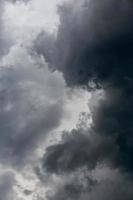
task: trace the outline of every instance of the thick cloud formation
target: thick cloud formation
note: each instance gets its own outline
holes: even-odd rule
[[[132,181],[129,181],[126,177],[122,177],[122,176],[118,174],[114,174],[116,175],[111,177],[106,176],[103,178],[105,179],[98,182],[92,179],[87,176],[80,177],[80,180],[79,178],[75,178],[73,179],[69,182],[66,181],[65,184],[60,185],[56,186],[56,189],[53,195],[52,192],[52,191],[48,193],[48,199],[53,200],[57,199],[60,200],[64,200],[68,199],[73,200],[79,199],[77,200],[98,200],[96,199],[103,200],[108,200],[106,199],[113,200],[123,200],[128,199],[126,200],[131,200],[133,195],[132,188]],[[78,176],[77,173],[76,176]]]
[[[62,72],[68,86],[73,87],[88,86],[92,94],[92,105],[90,108],[92,116],[92,123],[89,129],[83,127],[84,122],[72,131],[63,133],[60,141],[48,147],[46,150],[42,160],[42,171],[38,171],[38,176],[43,183],[51,189],[47,194],[47,199],[52,200],[75,200],[107,200],[133,200],[133,194],[132,190],[133,180],[133,158],[132,154],[133,146],[133,79],[133,26],[132,22],[133,18],[133,2],[130,0],[104,0],[101,2],[98,0],[72,0],[59,7],[60,22],[57,35],[51,35],[43,29],[41,24],[46,25],[40,21],[39,29],[34,36],[29,35],[35,31],[34,21],[38,15],[40,7],[35,15],[32,11],[29,18],[28,9],[35,8],[39,1],[35,1],[28,7],[24,6],[26,17],[24,24],[20,29],[21,17],[16,24],[14,19],[11,27],[7,27],[6,31],[12,30],[15,44],[11,49],[10,43],[4,33],[4,25],[12,21],[8,20],[9,16],[5,17],[6,23],[3,23],[2,17],[5,1],[0,1],[0,56],[7,54],[0,61],[0,159],[0,163],[7,164],[17,167],[26,166],[28,160],[35,162],[35,151],[49,133],[59,125],[63,112],[63,107],[65,84],[61,74],[57,70]],[[0,190],[2,199],[14,199],[13,187],[15,183],[14,177],[7,174],[7,176],[1,176]],[[98,95],[99,100],[96,106],[93,97],[94,90],[98,91],[102,90],[104,94],[101,99]],[[23,194],[28,197],[34,193],[34,189],[23,188]],[[13,18],[18,15],[17,11],[19,4],[12,10],[16,12]],[[35,25],[43,18],[41,14]],[[27,19],[31,19],[34,18],[31,25]],[[32,45],[33,41],[38,33],[40,33]],[[55,71],[50,73],[48,67]],[[18,1],[11,1],[10,2],[15,3]],[[39,5],[43,5],[42,0]],[[46,175],[47,179],[42,178]]]
[[[88,82],[93,80],[96,85],[100,85],[105,91],[105,99],[100,101],[100,106],[92,110],[92,114],[93,122],[92,129],[98,134],[106,136],[110,136],[115,139],[120,151],[119,163],[127,170],[132,170],[133,159],[131,154],[132,150],[132,109],[132,101],[133,95],[132,91],[133,85],[132,56],[133,52],[132,37],[132,5],[133,7],[132,1],[109,1],[107,0],[101,3],[96,0],[94,1],[83,1],[81,4],[79,0],[76,6],[74,2],[73,4],[67,5],[60,7],[61,22],[56,44],[58,48],[59,55],[58,59],[59,63],[59,68],[63,73],[69,86],[74,84],[78,85],[87,84]]]
[[[133,149],[133,76],[133,26],[132,22],[133,18],[133,2],[129,0],[125,1],[105,0],[101,2],[97,0],[83,1],[78,0],[64,5],[59,8],[60,18],[60,24],[57,37],[52,55],[54,51],[54,61],[51,62],[50,54],[46,55],[45,50],[40,48],[40,54],[44,54],[52,64],[53,69],[58,69],[63,72],[66,81],[69,86],[90,86],[94,85],[96,90],[104,89],[104,98],[100,99],[98,104],[91,108],[92,116],[92,124],[89,130],[82,133],[80,128],[69,133],[67,137],[63,137],[60,143],[49,147],[48,148],[43,158],[43,168],[48,172],[54,174],[67,174],[73,172],[78,169],[83,167],[87,167],[88,171],[96,170],[99,165],[105,166],[119,171],[121,178],[116,175],[112,182],[110,178],[102,177],[104,182],[100,182],[98,186],[94,188],[94,192],[88,192],[87,195],[81,195],[79,199],[91,199],[89,200],[106,199],[117,200],[122,198],[128,200],[132,199],[133,195],[130,189],[132,184],[133,162],[133,157],[132,153]],[[65,190],[58,188],[56,193],[53,199],[75,199],[69,194],[67,197]],[[127,177],[125,178],[127,173],[132,178]],[[121,187],[124,183],[125,188]]]
[[[7,173],[1,175],[0,178],[0,200],[4,200],[2,199],[6,200],[10,199],[13,200],[15,198],[15,194],[13,190],[13,186],[15,182],[15,178],[13,173],[9,172],[5,172]]]
[[[61,23],[59,30],[57,42],[57,46],[59,50],[58,60],[59,62],[58,66],[64,73],[64,75],[68,84],[87,84],[89,79],[95,79],[100,82],[107,81],[111,79],[111,83],[122,84],[127,76],[129,80],[133,73],[131,67],[133,62],[132,59],[132,33],[133,31],[131,22],[133,17],[132,12],[133,5],[132,1],[113,1],[106,0],[102,2],[95,0],[93,1],[83,1],[80,6],[75,6],[75,2],[74,0],[73,7],[65,6],[61,8],[60,7]]]
[[[26,158],[35,150],[37,146],[39,141],[45,137],[51,131],[59,125],[63,112],[63,99],[65,88],[64,80],[62,78],[61,74],[57,72],[53,73],[49,72],[47,64],[44,60],[34,55],[30,55],[26,49],[16,46],[11,49],[10,54],[9,54],[3,58],[3,67],[0,68],[0,79],[1,81],[0,92],[0,155],[1,161],[8,162],[17,165],[21,166],[22,162],[26,163]]]
[[[40,154],[40,149],[43,141],[47,146],[46,138],[59,126],[64,114],[64,100],[66,88],[65,86],[65,82],[60,72],[50,72],[48,68],[48,64],[44,58],[36,54],[33,49],[30,48],[33,40],[36,34],[31,34],[36,29],[36,25],[34,23],[35,18],[38,17],[37,24],[40,20],[39,10],[42,6],[44,1],[39,1],[39,6],[36,10],[36,5],[38,5],[38,0],[29,2],[26,0],[0,0],[0,200],[18,200],[31,199],[29,198],[39,199],[38,195],[38,191],[35,191],[35,197],[32,191],[34,191],[34,186],[38,180],[36,176],[32,172],[32,168],[38,161]],[[39,27],[41,30],[43,25],[40,21]],[[22,11],[24,17],[20,17]],[[55,14],[51,11],[50,15]],[[34,25],[31,26],[31,20]],[[44,5],[47,5],[46,0]],[[33,18],[33,21],[28,18]],[[7,172],[10,170],[11,174]],[[24,20],[23,24],[20,23]],[[54,9],[53,4],[52,7]]]
[[[91,170],[95,168],[98,162],[103,162],[110,159],[114,157],[117,151],[117,149],[115,146],[115,140],[114,142],[112,138],[107,138],[101,137],[92,133],[88,136],[88,131],[86,134],[82,129],[80,130],[72,130],[72,132],[68,134],[66,132],[63,136],[61,143],[50,147],[48,148],[45,156],[44,157],[43,162],[44,167],[47,171],[59,173],[68,173],[73,171],[81,167],[87,166],[88,169]]]
[[[133,17],[132,10],[133,5],[131,0],[126,1],[122,1],[108,0],[102,1],[102,3],[97,0],[91,1],[80,1],[79,1],[63,5],[59,8],[60,18],[61,23],[60,24],[58,33],[57,38],[55,50],[56,57],[53,67],[57,68],[64,72],[64,76],[66,80],[69,85],[78,84],[87,84],[89,79],[95,79],[100,82],[106,81],[110,79],[118,83],[116,84],[121,84],[121,81],[126,82],[126,77],[130,78],[133,73],[131,68],[132,62],[132,31],[133,33],[132,20]],[[42,42],[41,45],[40,52],[46,56],[45,51],[46,53],[45,46],[42,50]],[[126,64],[126,71],[125,69]]]

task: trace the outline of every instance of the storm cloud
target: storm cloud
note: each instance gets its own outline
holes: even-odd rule
[[[111,81],[119,83],[127,76],[129,79],[132,74],[132,70],[130,66],[132,65],[132,60],[131,56],[132,48],[132,30],[133,32],[132,21],[133,16],[132,13],[132,8],[133,6],[131,1],[111,1],[107,0],[101,2],[96,1],[76,1],[78,2],[73,1],[69,3],[59,7],[60,20],[60,24],[57,36],[57,40],[54,48],[51,49],[55,50],[55,60],[52,68],[57,68],[64,72],[64,76],[68,84],[69,85],[80,84],[88,84],[89,79],[95,79],[99,82]],[[49,46],[45,44],[43,49],[41,44],[39,53],[44,53],[45,57],[51,59],[46,54],[45,46]],[[38,37],[42,39],[43,42],[43,35]],[[124,70],[126,64],[127,70]],[[45,42],[49,39],[44,39]]]
[[[0,191],[2,200],[11,198],[16,200],[14,185],[17,192],[22,194],[22,199],[28,198],[57,200],[107,200],[133,200],[133,195],[132,189],[133,181],[133,158],[132,154],[133,148],[133,57],[133,2],[130,0],[104,0],[101,2],[97,0],[73,0],[63,1],[56,12],[57,1],[48,2],[43,0],[19,1],[7,1],[0,2],[0,92],[0,165],[10,168],[15,174],[10,174],[5,168],[5,174],[1,173]],[[75,89],[79,91],[81,90],[90,94],[91,98],[87,100],[89,109],[84,113],[86,117],[81,118],[78,123],[71,128],[64,131],[56,128],[61,127],[65,113],[65,104],[70,103],[70,96],[74,94]],[[32,182],[29,188],[25,183],[25,177],[28,181],[28,186]],[[70,118],[69,114],[65,119]],[[21,13],[24,14],[21,18]]]
[[[116,176],[112,177],[104,176],[104,180],[98,181],[98,182],[86,176],[85,178],[85,176],[78,180],[78,178],[73,179],[70,183],[67,183],[57,186],[55,191],[54,194],[55,195],[52,195],[52,191],[48,193],[48,198],[51,200],[55,199],[64,200],[68,199],[73,200],[77,199],[80,200],[98,200],[96,199],[103,200],[107,200],[105,199],[113,200],[117,200],[121,199],[124,200],[126,199],[131,200],[133,195],[132,188],[132,181],[129,181],[127,178],[115,173],[114,171],[115,175]]]
[[[112,138],[107,138],[101,137],[93,133],[89,135],[87,130],[86,134],[85,131],[79,129],[77,130],[72,130],[72,132],[68,134],[69,133],[65,133],[63,134],[61,143],[50,147],[48,147],[46,154],[44,157],[43,161],[44,169],[45,169],[51,172],[62,173],[68,173],[74,171],[75,169],[79,169],[83,167],[87,167],[89,170],[93,170],[97,165],[99,162],[103,162],[103,163],[114,157],[117,152],[117,149],[115,145],[115,140],[114,142]]]
[[[133,195],[129,188],[132,186],[132,178],[125,178],[126,174],[132,177],[133,167],[133,158],[132,154],[133,146],[133,95],[133,72],[132,68],[133,64],[133,26],[132,22],[133,18],[133,5],[132,1],[112,1],[107,0],[100,2],[95,0],[93,1],[73,1],[65,4],[59,7],[60,19],[60,24],[52,55],[54,51],[54,62],[49,59],[50,54],[46,55],[44,49],[40,49],[40,54],[44,54],[52,64],[52,69],[58,69],[62,72],[69,87],[80,87],[84,86],[88,87],[92,94],[96,91],[100,90],[104,90],[104,98],[100,99],[97,105],[91,106],[92,122],[90,128],[82,133],[81,129],[76,129],[69,133],[67,137],[63,137],[59,143],[48,147],[43,158],[43,169],[52,174],[67,174],[73,172],[78,169],[83,167],[87,167],[88,171],[96,170],[99,165],[103,165],[103,170],[105,166],[113,170],[117,169],[123,178],[123,180],[116,175],[113,182],[103,176],[103,182],[99,183],[99,186],[95,187],[94,192],[90,192],[85,196],[81,195],[80,199],[122,199],[132,199]],[[62,192],[59,187],[54,199],[74,199],[71,195],[58,197]],[[123,184],[127,183],[127,187],[119,193],[115,192]]]

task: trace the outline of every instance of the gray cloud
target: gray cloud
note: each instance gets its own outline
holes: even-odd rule
[[[59,7],[60,21],[61,21],[58,32],[55,48],[53,48],[51,56],[46,54],[48,47],[48,45],[42,49],[42,43],[40,44],[40,48],[39,53],[44,54],[50,62],[54,58],[53,68],[57,68],[63,72],[68,85],[75,85],[87,84],[90,79],[95,79],[95,81],[102,82],[113,78],[115,82],[119,83],[121,78],[126,75],[129,76],[128,71],[132,74],[132,72],[130,69],[130,63],[126,74],[123,74],[124,67],[119,66],[125,66],[129,59],[131,64],[132,60],[131,61],[132,41],[132,35],[133,29],[131,21],[133,17],[132,12],[132,8],[133,6],[131,1],[113,1],[106,0],[102,2],[102,3],[96,0],[94,1],[79,1],[78,2],[72,1],[74,3],[67,3]],[[42,35],[41,40],[45,42],[47,41],[46,37]]]
[[[4,19],[3,21],[3,16],[5,9],[5,4],[9,2],[11,3],[15,3],[19,1],[26,2],[29,0],[16,0],[18,1],[14,0],[1,0],[0,3],[0,58],[5,55],[8,54],[11,47],[14,43],[11,39],[9,33],[6,32],[5,28]]]
[[[50,190],[47,192],[47,198],[51,200],[54,199],[61,199],[63,200],[68,199],[72,199],[72,200],[76,199],[80,199],[81,195],[92,191],[93,187],[95,187],[97,185],[97,181],[95,180],[86,173],[86,170],[83,169],[83,170],[78,171],[70,175],[69,173],[68,177],[63,177],[63,181],[60,182],[62,183],[57,184],[55,188],[52,188],[53,190],[54,191]],[[60,178],[62,178],[61,176]]]
[[[0,128],[1,132],[0,137],[1,161],[7,162],[11,162],[13,164],[21,166],[22,162],[26,163],[26,158],[33,152],[44,137],[48,135],[48,133],[58,126],[62,117],[63,111],[63,98],[65,89],[65,85],[63,80],[61,74],[57,72],[53,73],[49,72],[47,65],[41,58],[37,59],[36,56],[30,56],[25,48],[21,48],[13,47],[13,48],[8,56],[4,58],[5,66],[0,68],[0,80],[1,84],[0,91]],[[19,59],[16,59],[18,53],[19,55]],[[11,66],[8,66],[8,62]]]
[[[74,200],[76,199],[81,200],[87,200],[85,199],[92,200],[98,200],[96,199],[104,200],[108,198],[110,200],[126,199],[128,200],[132,199],[133,195],[132,188],[132,181],[128,176],[124,175],[123,175],[116,170],[107,170],[107,168],[102,167],[104,168],[100,169],[100,173],[95,172],[97,171],[97,168],[93,175],[85,169],[80,170],[71,174],[61,177],[59,178],[63,181],[60,181],[58,184],[58,180],[54,186],[51,183],[51,188],[52,189],[47,192],[47,198],[51,200],[55,199],[63,200],[67,199]],[[100,174],[101,172],[102,176],[100,178]]]
[[[100,102],[99,106],[92,111],[93,122],[92,129],[97,134],[113,137],[119,149],[119,157],[115,160],[116,165],[120,166],[127,171],[132,169],[132,154],[131,156],[132,148],[132,98],[133,77],[132,64],[133,64],[132,57],[132,51],[133,47],[132,42],[132,24],[130,23],[132,18],[132,1],[120,1],[116,2],[107,0],[101,3],[96,0],[94,1],[78,1],[77,5],[74,3],[66,4],[59,8],[61,22],[58,33],[56,44],[57,49],[56,50],[59,55],[55,61],[55,66],[63,72],[65,79],[69,85],[81,85],[89,83],[87,82],[93,80],[97,87],[99,84],[105,91],[105,98]],[[112,13],[117,13],[117,18],[116,16]],[[56,66],[56,60],[58,64]]]
[[[117,153],[117,147],[115,144],[115,140],[109,137],[101,137],[92,132],[88,133],[81,129],[77,130],[72,130],[71,134],[65,133],[60,144],[54,145],[48,148],[45,155],[44,154],[43,162],[43,166],[46,171],[53,173],[69,173],[77,169],[82,167],[86,167],[90,170],[94,169],[100,161],[101,162],[108,162],[108,160],[113,159]]]
[[[37,150],[45,140],[49,133],[59,126],[64,112],[64,104],[63,100],[65,92],[65,82],[60,72],[49,72],[48,65],[42,57],[38,56],[24,45],[19,45],[16,37],[13,44],[9,36],[15,33],[9,33],[10,25],[7,18],[3,17],[5,5],[9,3],[16,3],[21,6],[17,1],[12,0],[0,1],[0,73],[0,161],[1,169],[5,168],[5,175],[0,173],[0,200],[19,200],[24,198],[19,198],[15,189],[24,196],[28,195],[31,196],[30,190],[25,190],[25,186],[21,183],[21,179],[28,179],[24,175],[25,171],[25,167],[38,160]],[[19,178],[15,180],[15,175],[6,170],[9,167],[13,171],[17,170],[16,174],[17,174]]]
[[[17,165],[17,166],[27,162],[27,154],[30,155],[41,140],[44,137],[52,130],[59,125],[63,111],[63,99],[58,97],[63,96],[65,84],[60,74],[56,71],[53,73],[49,72],[46,64],[40,54],[44,56],[49,65],[52,70],[60,70],[63,74],[67,84],[69,87],[78,86],[87,86],[91,83],[94,87],[89,89],[104,89],[104,98],[100,99],[98,104],[91,108],[92,118],[93,121],[91,127],[87,130],[79,128],[63,135],[59,144],[48,146],[42,160],[42,171],[52,177],[62,178],[62,186],[57,182],[52,185],[54,193],[48,193],[48,199],[64,199],[95,200],[100,199],[119,200],[117,199],[129,200],[133,199],[132,186],[133,159],[132,155],[133,145],[133,139],[132,135],[133,129],[133,108],[133,71],[132,67],[133,63],[133,36],[132,15],[133,3],[129,0],[125,1],[105,0],[101,2],[97,0],[90,1],[86,0],[79,0],[66,3],[59,7],[60,21],[57,38],[42,32],[34,42],[33,49],[36,50],[37,54],[29,52],[21,46],[13,47],[8,55],[3,58],[2,63],[0,79],[1,83],[0,94],[0,127],[1,131],[0,138],[1,162],[8,162]],[[105,166],[115,171],[117,169],[119,173],[112,177],[103,174],[100,181],[96,176],[96,181],[91,177],[87,178],[87,186],[84,187],[86,177],[81,179],[81,171],[76,172],[86,166],[88,173],[94,173],[100,164],[105,171]],[[1,56],[6,48],[6,43],[2,38],[0,44],[3,46]]]
[[[52,33],[51,35],[43,31],[43,32],[40,33],[34,41],[33,47],[36,52],[40,55],[42,54],[45,58],[48,63],[49,63],[49,67],[52,68],[55,63],[54,63],[56,58],[54,57],[56,56],[54,50],[55,52],[55,47],[56,39],[54,35]]]
[[[39,36],[39,40],[36,50],[39,54],[43,54],[47,59],[53,69],[57,69],[63,72],[64,77],[69,87],[80,86],[88,86],[88,84],[96,86],[88,89],[104,90],[104,98],[100,99],[98,104],[91,108],[92,118],[93,121],[91,127],[86,132],[82,134],[80,128],[69,133],[67,137],[63,137],[60,143],[52,146],[48,147],[42,161],[43,169],[49,173],[58,175],[65,174],[66,176],[76,170],[85,166],[90,170],[95,170],[98,165],[104,165],[115,170],[117,168],[122,177],[116,175],[113,181],[110,177],[106,178],[103,174],[103,180],[90,191],[86,194],[80,194],[76,199],[88,199],[93,200],[102,199],[109,199],[113,200],[120,199],[133,199],[133,194],[131,188],[132,183],[133,161],[132,153],[133,147],[133,139],[132,135],[133,129],[133,109],[132,111],[133,103],[133,72],[132,68],[133,62],[133,27],[132,23],[133,15],[133,4],[131,0],[125,1],[121,0],[117,2],[113,0],[107,0],[100,2],[98,0],[90,1],[79,1],[67,3],[59,7],[60,20],[60,24],[57,37],[55,41],[54,47],[47,43],[46,47],[42,48],[42,41],[49,41],[43,34]],[[71,195],[67,193],[64,187],[57,188],[57,192],[49,199],[74,199]],[[46,54],[48,48],[53,48],[52,53]],[[128,174],[132,178],[124,177]],[[71,184],[71,189],[74,187]]]
[[[15,183],[15,181],[14,174],[10,172],[6,172],[6,173],[1,175],[0,178],[0,200],[6,200],[10,199],[13,200],[15,196],[15,193],[13,191],[13,186]]]
[[[4,32],[3,28],[4,30],[4,26],[2,18],[4,10],[4,1],[2,0],[0,2],[0,57],[5,54],[8,53],[10,45],[10,43],[8,39],[6,38],[5,37]]]

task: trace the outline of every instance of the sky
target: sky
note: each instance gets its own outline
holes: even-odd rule
[[[0,0],[0,200],[108,200],[133,200],[133,157],[132,153],[133,149],[133,22],[133,2],[130,0],[54,0],[50,1],[46,0]]]

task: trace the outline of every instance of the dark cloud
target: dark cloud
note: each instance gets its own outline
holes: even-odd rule
[[[73,173],[62,177],[61,175],[60,179],[60,183],[56,182],[56,183],[52,189],[47,192],[47,195],[48,199],[53,200],[53,199],[64,200],[68,199],[73,200],[77,199],[80,200],[98,200],[96,199],[105,200],[107,199],[112,200],[117,200],[121,199],[123,200],[128,199],[126,200],[131,200],[133,196],[132,187],[132,181],[128,176],[124,175],[123,175],[116,170],[108,170],[104,167],[103,166],[102,171],[96,175],[89,174],[87,170],[85,169],[80,170],[77,172],[73,172]],[[100,177],[100,173],[103,175]]]
[[[105,99],[100,101],[99,105],[92,110],[92,114],[93,124],[91,128],[95,133],[104,137],[110,137],[114,139],[119,151],[119,155],[114,162],[118,166],[122,167],[124,170],[129,171],[133,169],[133,163],[132,150],[133,146],[132,139],[132,133],[133,129],[132,125],[133,113],[132,109],[133,105],[133,94],[132,90],[133,86],[133,72],[132,68],[133,62],[133,49],[132,36],[133,30],[132,21],[133,15],[132,13],[133,5],[132,1],[113,1],[106,0],[102,2],[96,1],[79,1],[75,6],[75,2],[61,6],[59,9],[61,22],[58,33],[56,44],[58,56],[56,58],[54,67],[58,67],[63,73],[68,85],[81,85],[88,84],[89,81],[93,81],[96,86],[99,85],[105,90]],[[58,153],[62,155],[59,151],[64,152],[60,144],[60,150],[54,149]]]
[[[39,36],[39,41],[43,41],[39,44],[40,48],[38,52],[45,55],[49,62],[54,58],[53,68],[59,68],[63,73],[68,85],[75,85],[87,84],[90,79],[97,80],[99,84],[105,82],[112,82],[109,84],[116,82],[116,84],[124,84],[125,79],[127,76],[129,80],[133,74],[131,67],[133,62],[132,59],[132,46],[133,48],[132,39],[133,28],[132,23],[133,15],[132,13],[133,5],[132,1],[128,0],[129,1],[120,0],[116,2],[115,0],[105,0],[99,3],[98,0],[92,1],[79,1],[64,5],[59,7],[60,19],[61,22],[59,27],[56,44],[52,51],[51,56],[46,54],[47,49],[51,47],[51,42],[45,44],[49,40],[43,34]],[[44,47],[41,47],[44,40]],[[126,64],[126,70],[124,69]]]
[[[93,187],[94,187],[98,184],[96,180],[91,177],[87,174],[85,169],[78,171],[72,175],[68,175],[69,178],[65,177],[63,177],[63,182],[60,183],[62,184],[57,184],[53,192],[50,189],[47,193],[48,200],[49,199],[51,200],[56,199],[63,199],[61,200],[70,199],[80,199],[81,195],[92,191]]]
[[[133,2],[130,0],[104,0],[101,2],[97,0],[79,0],[66,3],[59,7],[60,23],[57,38],[42,32],[37,38],[34,43],[34,50],[39,54],[43,54],[51,69],[63,72],[64,77],[69,87],[78,86],[89,86],[98,90],[102,88],[104,92],[104,97],[99,100],[98,104],[91,107],[92,119],[92,123],[90,129],[86,129],[79,128],[63,135],[60,142],[47,148],[42,160],[42,170],[53,178],[53,174],[62,180],[62,184],[57,184],[54,189],[54,193],[48,193],[48,199],[53,200],[79,199],[80,200],[102,200],[106,199],[113,200],[129,200],[133,199],[132,185],[133,165],[133,158],[132,154],[133,148],[133,91],[133,71],[132,67],[133,63]],[[16,165],[21,166],[23,162],[27,164],[27,158],[32,151],[32,156],[37,143],[52,130],[58,126],[63,112],[63,105],[57,96],[63,96],[63,91],[64,84],[60,88],[55,74],[50,77],[48,70],[41,71],[43,64],[36,62],[36,55],[30,55],[29,52],[23,52],[22,46],[15,50],[19,53],[11,55],[4,58],[9,65],[13,65],[12,68],[5,66],[1,68],[0,79],[1,83],[0,88],[0,156],[1,162],[8,162]],[[85,168],[89,174],[96,172],[99,165],[104,171],[105,167],[112,168],[112,171],[118,170],[118,174],[107,176],[103,174],[101,179],[90,177],[81,178],[81,171],[76,171]],[[9,45],[3,33],[2,13],[0,19],[0,55],[6,54],[9,49]],[[6,188],[12,190],[13,179],[4,177],[0,186],[1,195],[2,199],[9,199]],[[1,14],[3,11],[4,1],[1,1],[0,6]],[[39,170],[37,175],[41,177]],[[30,191],[24,190],[25,194]],[[36,70],[36,66],[41,68]],[[20,58],[16,61],[17,56]],[[50,81],[46,80],[50,78]]]
[[[93,133],[88,134],[88,133],[85,134],[83,130],[73,130],[72,132],[68,134],[66,132],[63,136],[62,140],[60,144],[54,145],[48,148],[45,155],[44,156],[43,162],[44,170],[45,168],[48,172],[57,173],[67,173],[71,172],[76,169],[79,168],[86,166],[89,170],[91,170],[95,168],[99,162],[103,162],[112,158],[112,160],[116,153],[117,155],[117,149],[115,145],[115,140],[114,142],[112,138],[107,138],[101,137]]]
[[[28,191],[27,189],[22,192],[27,196],[31,195],[33,192],[29,190]]]
[[[51,200],[56,200],[56,199],[60,200],[64,200],[68,199],[73,200],[79,199],[77,200],[98,200],[96,199],[103,200],[107,200],[105,199],[114,200],[131,200],[133,196],[132,187],[132,182],[126,182],[126,179],[122,179],[122,180],[117,177],[117,179],[115,180],[104,180],[98,183],[93,185],[89,187],[89,183],[88,182],[88,187],[84,190],[81,185],[79,185],[75,182],[71,183],[71,185],[66,185],[59,188],[58,187],[54,195],[50,194],[48,195],[48,199]]]
[[[47,148],[43,158],[43,170],[53,174],[68,174],[78,169],[86,166],[88,170],[96,170],[98,165],[105,165],[114,170],[117,169],[120,173],[122,178],[116,175],[113,181],[110,176],[107,178],[103,176],[101,182],[86,194],[80,195],[79,199],[102,200],[107,199],[112,200],[125,199],[129,200],[133,198],[133,194],[131,189],[133,168],[133,158],[132,154],[133,148],[133,76],[133,26],[132,22],[133,18],[133,2],[129,0],[126,1],[122,0],[105,0],[101,2],[97,0],[91,1],[74,1],[59,7],[60,19],[60,24],[56,41],[52,54],[45,54],[46,49],[40,48],[39,54],[44,54],[50,63],[50,67],[61,70],[69,87],[86,86],[89,84],[98,90],[101,89],[104,91],[104,96],[98,103],[91,108],[92,118],[92,125],[88,130],[81,134],[81,129],[74,130],[66,136],[63,137],[59,144],[53,145]],[[67,193],[64,188],[57,188],[57,191],[51,199],[76,199],[72,195]],[[54,53],[53,60],[50,58]],[[125,178],[127,173],[130,177]],[[41,36],[42,42],[44,36]],[[46,48],[49,47],[47,42]]]
[[[133,103],[132,85],[131,87],[122,89],[121,90],[113,89],[107,91],[105,99],[101,101],[100,105],[98,108],[94,110],[93,115],[93,129],[99,134],[106,136],[110,136],[116,140],[116,143],[119,148],[119,153],[115,161],[114,161],[116,165],[123,169],[123,170],[132,172],[133,168],[133,157],[132,157],[133,139],[132,135],[133,129],[132,123],[133,118],[132,101]]]
[[[132,41],[132,36],[133,30],[132,23],[133,15],[132,13],[133,5],[132,1],[111,1],[107,0],[100,2],[96,0],[92,1],[83,1],[80,6],[76,6],[74,1],[73,7],[65,5],[59,9],[60,13],[61,24],[59,28],[59,32],[57,38],[57,66],[60,70],[64,72],[64,76],[68,84],[72,85],[75,84],[87,84],[89,79],[95,79],[99,82],[107,82],[111,81],[110,85],[116,81],[116,85],[124,83],[124,78],[126,77],[130,78],[133,74],[131,67],[133,62],[132,59],[132,52],[133,48]]]

